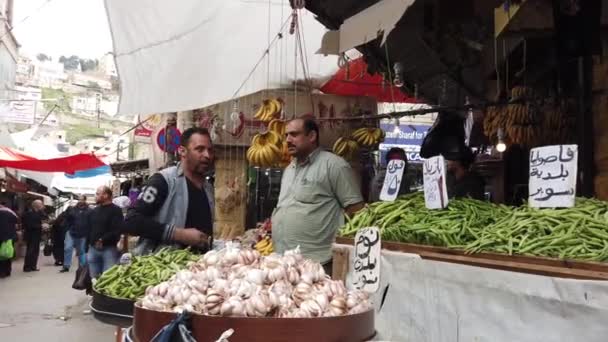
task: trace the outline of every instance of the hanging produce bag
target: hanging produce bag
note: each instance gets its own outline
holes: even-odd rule
[[[189,321],[190,317],[187,312],[183,312],[175,319],[167,325],[162,328],[152,339],[151,342],[196,342],[191,333],[189,329]]]
[[[5,240],[4,242],[0,243],[0,260],[5,260],[13,258],[15,252],[13,244],[13,242],[10,238],[9,240]]]
[[[78,290],[86,290],[86,294],[92,293],[92,281],[90,276],[89,269],[88,265],[82,265],[77,269],[75,279],[73,283],[72,288]]]
[[[465,146],[464,118],[458,113],[454,112],[440,112],[436,120],[433,125],[429,130],[421,145],[420,156],[425,159],[440,155],[442,155],[447,159],[458,159],[461,151]]]

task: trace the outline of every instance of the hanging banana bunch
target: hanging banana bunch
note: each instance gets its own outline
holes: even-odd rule
[[[352,133],[351,138],[356,141],[359,145],[369,147],[374,146],[384,141],[385,135],[384,131],[382,129],[374,127],[363,127],[365,128],[360,128],[356,130]]]
[[[251,145],[246,154],[247,159],[252,166],[263,167],[269,168],[275,166],[281,160],[282,154],[281,148],[282,140],[279,135],[272,131],[265,131],[267,132],[257,134],[253,137]]]
[[[269,122],[278,117],[282,110],[282,105],[280,101],[276,99],[265,99],[262,103],[257,111],[254,115],[255,119],[265,122]]]
[[[269,122],[268,126],[268,130],[272,131],[279,135],[282,139],[285,137],[286,131],[286,123],[284,120],[278,119],[274,119]]]
[[[338,155],[342,157],[346,160],[349,161],[353,160],[355,156],[359,150],[359,146],[358,142],[351,138],[340,137],[336,141],[333,146],[333,152]]]

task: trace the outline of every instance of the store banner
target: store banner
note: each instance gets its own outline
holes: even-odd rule
[[[387,151],[394,147],[401,148],[405,151],[409,162],[420,162],[423,160],[420,156],[420,147],[429,130],[431,125],[400,124],[399,129],[395,129],[395,125],[391,123],[381,123],[380,128],[385,132],[386,136],[384,142],[378,146],[381,153],[381,159],[383,166],[386,162],[385,159]]]
[[[514,272],[422,259],[418,255],[382,250],[380,290],[372,297],[376,310],[375,323],[377,334],[375,341],[449,342],[468,341],[491,342],[536,342],[540,341],[563,342],[581,341],[590,342],[604,342],[608,333],[608,282],[602,281],[567,279]],[[350,245],[335,245],[336,248],[349,250],[351,265],[354,260],[354,248]],[[354,273],[351,268],[346,279],[346,284],[352,284]]]

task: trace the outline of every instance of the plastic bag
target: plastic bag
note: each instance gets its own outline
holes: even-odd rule
[[[188,313],[183,312],[175,319],[167,325],[162,328],[152,339],[151,342],[196,342],[191,333],[189,329],[189,321],[190,317]]]
[[[13,258],[15,253],[13,242],[10,238],[9,240],[5,240],[4,242],[0,243],[0,260],[5,260]]]
[[[72,285],[72,288],[78,290],[86,290],[87,294],[92,292],[92,281],[90,276],[89,269],[88,265],[80,265],[76,272],[75,279]]]

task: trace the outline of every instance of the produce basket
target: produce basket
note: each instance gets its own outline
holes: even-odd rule
[[[234,329],[234,334],[229,338],[230,342],[271,342],[275,341],[306,342],[349,342],[368,341],[375,336],[374,323],[374,313],[373,309],[362,313],[333,317],[305,318],[257,318],[210,316],[198,314],[192,314],[192,335],[199,342],[215,342],[222,333],[229,329]],[[135,305],[134,310],[133,329],[133,339],[137,342],[149,341],[161,328],[178,316],[174,313],[148,310]]]
[[[127,327],[131,325],[133,320],[133,310],[135,302],[130,300],[110,297],[93,290],[93,298],[90,304],[91,311],[93,312],[96,319],[104,323],[116,326]]]

